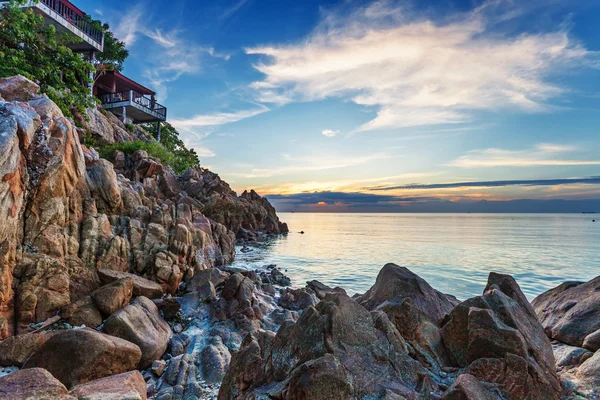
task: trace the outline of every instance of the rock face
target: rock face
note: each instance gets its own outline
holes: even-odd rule
[[[139,363],[139,368],[144,369],[150,366],[154,360],[160,359],[167,347],[168,342],[171,336],[171,330],[168,324],[162,319],[156,306],[152,301],[144,297],[138,297],[129,305],[111,315],[106,321],[102,329],[104,333],[124,339],[139,346],[142,352],[142,356]]]
[[[64,331],[56,334],[43,345],[26,361],[24,368],[44,368],[65,385],[70,387],[104,377],[132,370],[136,368],[142,355],[140,348],[135,344],[119,338],[103,334],[89,328]]]
[[[112,281],[128,276],[108,277],[110,273],[98,273],[105,270],[134,275],[133,295],[157,298],[166,292],[174,293],[182,282],[191,279],[196,271],[232,262],[235,252],[235,235],[240,229],[279,233],[285,231],[267,201],[252,193],[239,197],[215,174],[203,168],[192,168],[180,177],[141,150],[129,156],[122,153],[114,154],[114,164],[99,158],[97,152],[81,144],[80,138],[89,134],[104,143],[151,139],[140,127],[130,131],[110,114],[95,109],[87,111],[87,117],[75,115],[82,129],[65,117],[57,106],[44,95],[37,94],[38,85],[20,76],[0,79],[0,226],[0,340],[29,330],[29,324],[44,321],[68,305],[77,303],[100,287],[100,278]],[[88,305],[72,318],[76,321],[97,321],[97,314]],[[106,315],[120,305],[102,303],[98,310]]]
[[[0,398],[7,400],[21,400],[25,399],[48,400],[52,400],[56,399],[63,400],[74,400],[75,398],[68,395],[67,388],[47,371],[41,368],[33,368],[19,371],[7,376],[0,377]]]

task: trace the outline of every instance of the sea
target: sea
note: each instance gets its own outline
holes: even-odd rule
[[[419,214],[279,213],[280,220],[288,223],[290,234],[266,240],[243,250],[238,246],[234,267],[261,269],[274,264],[292,279],[292,287],[303,287],[308,280],[317,280],[330,286],[341,286],[350,294],[363,293],[373,285],[380,270],[386,263],[394,263],[409,269],[423,278],[436,289],[453,295],[462,300],[481,294],[491,271],[512,275],[530,300],[565,281],[586,281],[600,275],[600,214]]]

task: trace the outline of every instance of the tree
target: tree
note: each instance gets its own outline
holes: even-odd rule
[[[181,139],[178,131],[166,121],[161,124],[161,134],[160,141],[161,145],[173,155],[172,159],[170,161],[171,166],[176,173],[181,173],[191,166],[200,165],[200,161],[198,156],[194,149],[188,149]],[[156,124],[144,124],[143,127],[147,131],[156,139],[158,133]]]
[[[20,74],[38,83],[42,92],[47,94],[62,110],[67,115],[71,115],[70,108],[75,107],[81,111],[85,108],[93,105],[93,100],[89,95],[88,86],[90,82],[88,71],[94,70],[93,66],[81,55],[73,53],[65,44],[74,41],[65,35],[58,35],[54,26],[44,24],[43,17],[36,14],[29,8],[20,8],[25,2],[21,0],[11,0],[0,9],[0,77],[6,77]]]
[[[102,30],[104,34],[104,41],[103,52],[97,53],[95,55],[95,62],[96,66],[103,66],[107,70],[113,70],[122,71],[124,62],[128,58],[129,53],[124,42],[115,37],[108,24],[102,24],[101,21],[89,19],[97,28]]]

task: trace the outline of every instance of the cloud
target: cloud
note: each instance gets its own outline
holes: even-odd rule
[[[429,189],[442,189],[453,188],[476,187],[494,187],[517,186],[546,186],[569,185],[581,184],[594,185],[600,185],[600,177],[589,177],[585,178],[548,179],[544,180],[508,180],[486,181],[462,182],[443,183],[431,184],[413,184],[394,186],[378,186],[366,188],[366,190],[379,191]]]
[[[370,154],[370,155],[350,157],[334,158],[330,156],[324,157],[303,157],[295,158],[288,155],[283,155],[286,160],[294,162],[293,165],[282,166],[275,168],[265,168],[267,169],[254,168],[249,172],[238,173],[234,172],[227,175],[246,178],[265,178],[288,175],[296,173],[303,173],[327,170],[343,168],[365,164],[371,161],[392,158],[390,155],[383,153]]]
[[[326,129],[321,132],[324,136],[331,137],[335,137],[339,132],[339,130],[336,130]]]
[[[513,2],[493,1],[469,13],[453,15],[439,21],[412,16],[407,10],[392,7],[388,1],[379,1],[346,15],[330,12],[304,41],[293,44],[259,46],[246,49],[246,53],[265,57],[254,67],[266,76],[251,85],[261,99],[277,98],[281,102],[320,100],[333,97],[347,99],[377,111],[377,116],[357,129],[363,131],[424,125],[465,123],[473,120],[476,110],[494,111],[507,108],[529,112],[540,112],[552,109],[551,100],[561,95],[566,89],[551,83],[551,75],[570,67],[583,64],[592,54],[572,39],[564,27],[540,34],[526,33],[516,36],[497,32],[499,22],[520,15],[507,7]]]
[[[245,5],[251,1],[252,0],[239,0],[234,4],[230,7],[226,8],[219,18],[220,19],[222,20],[227,19],[234,15],[237,12]]]
[[[480,150],[473,150],[451,162],[449,166],[464,168],[491,167],[521,167],[544,166],[571,166],[600,165],[600,160],[583,160],[563,159],[556,157],[562,153],[576,151],[575,147],[550,144],[538,144],[535,148],[527,150],[509,150],[492,148]]]
[[[211,114],[200,114],[187,119],[183,119],[171,118],[170,123],[176,128],[188,131],[198,128],[213,127],[227,124],[235,122],[261,114],[270,110],[267,106],[262,106],[258,108],[250,110],[245,110],[234,112],[222,112]]]
[[[203,57],[207,56],[227,60],[231,58],[229,54],[217,52],[212,46],[201,45],[184,34],[184,32],[175,27],[170,29],[148,28],[148,26],[160,26],[152,18],[147,11],[141,4],[132,8],[124,14],[117,14],[113,12],[116,22],[113,29],[116,37],[125,42],[128,48],[134,46],[140,38],[146,38],[151,40],[150,44],[144,43],[146,58],[144,63],[146,66],[142,73],[149,82],[152,89],[156,91],[158,100],[164,102],[168,96],[168,84],[177,80],[184,74],[194,74],[199,72],[203,63]]]

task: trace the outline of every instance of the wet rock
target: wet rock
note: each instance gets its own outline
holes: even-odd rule
[[[210,384],[220,383],[224,377],[231,360],[231,355],[226,346],[224,346],[220,337],[216,336],[216,337],[211,338],[210,344],[202,350],[201,357],[201,364],[203,376],[206,382]]]
[[[111,376],[78,385],[71,390],[70,394],[80,400],[94,400],[98,399],[107,400],[146,400],[146,383],[143,377],[139,371],[131,371]]]
[[[134,282],[132,278],[124,278],[102,287],[91,294],[91,296],[96,306],[101,313],[107,316],[126,306],[132,298]]]
[[[198,289],[197,294],[198,292],[198,296],[201,301],[207,302],[211,301],[216,298],[216,291],[215,287],[211,281],[205,281]]]
[[[402,299],[408,297],[411,299],[413,305],[431,319],[436,324],[459,303],[457,299],[452,296],[441,293],[434,289],[424,280],[407,269],[393,264],[386,264],[378,275],[375,285],[368,290],[364,295],[356,298],[357,302],[369,310],[373,309],[385,301],[397,298]]]
[[[138,297],[131,304],[120,310],[112,314],[105,322],[102,328],[103,332],[126,340],[139,346],[142,352],[142,356],[139,362],[139,368],[144,369],[150,366],[154,360],[161,358],[166,350],[168,342],[171,336],[171,330],[168,324],[162,319],[156,306],[152,301],[144,297]]]
[[[525,297],[511,277],[497,274],[491,274],[484,294],[461,303],[445,318],[442,329],[442,336],[445,346],[454,365],[467,368],[467,372],[482,381],[495,386],[508,398],[524,398],[526,393],[529,399],[559,399],[562,389],[555,371],[555,363],[550,343],[531,308],[524,304]]]
[[[168,298],[158,299],[153,300],[153,303],[156,305],[160,312],[166,320],[172,320],[181,315],[181,298],[169,297]]]
[[[63,331],[56,334],[42,345],[25,363],[24,368],[43,368],[47,370],[67,387],[72,387],[78,384],[87,382],[107,376],[117,374],[135,369],[138,364],[142,354],[140,349],[137,345],[119,338],[103,334],[88,328]]]
[[[155,360],[152,364],[151,369],[153,374],[154,374],[159,377],[163,374],[167,365],[167,363],[163,360]]]
[[[0,398],[7,400],[17,400],[30,399],[49,400],[53,399],[66,400],[74,400],[74,398],[69,396],[66,387],[46,370],[41,368],[32,368],[18,371],[14,373],[0,378]]]
[[[491,394],[486,389],[474,376],[467,374],[461,374],[448,390],[443,394],[442,400],[492,400],[493,398]]]
[[[354,391],[352,383],[352,378],[346,370],[341,362],[334,356],[330,354],[325,354],[324,356],[307,362],[295,369],[290,378],[290,382],[284,394],[285,398],[294,399],[302,399],[302,398],[319,400],[340,399],[340,400],[353,398]]]
[[[573,346],[582,347],[586,337],[600,329],[600,276],[588,282],[567,282],[538,296],[532,303],[546,334],[551,338]]]
[[[285,323],[274,338],[264,334],[252,333],[246,336],[239,352],[233,355],[230,368],[223,381],[219,395],[220,399],[234,398],[236,393],[245,396],[269,395],[274,397],[281,396],[290,388],[286,386],[287,379],[305,363],[306,375],[296,376],[293,392],[301,390],[316,394],[323,381],[322,377],[331,376],[339,387],[350,391],[355,397],[372,396],[383,396],[387,389],[403,393],[407,396],[414,396],[421,376],[426,374],[422,367],[405,353],[396,351],[383,333],[376,329],[370,313],[348,296],[341,294],[328,294],[321,302],[304,310],[297,323]],[[335,356],[351,379],[344,378],[334,359],[320,359],[327,354]],[[307,387],[300,381],[304,378],[314,383],[315,387]],[[323,370],[307,370],[310,366],[317,366]],[[351,381],[351,389],[344,385],[343,381]]]
[[[168,352],[174,357],[181,355],[185,352],[186,348],[190,342],[191,338],[184,334],[178,334],[173,336],[168,345],[169,350]]]
[[[314,292],[318,299],[322,300],[327,294],[332,293],[337,293],[346,294],[346,291],[340,287],[332,288],[316,280],[311,281],[307,282],[307,288]]]
[[[278,301],[278,304],[282,307],[290,310],[294,310],[299,311],[303,310],[307,307],[316,305],[319,301],[315,294],[309,289],[287,289],[282,291],[281,292],[281,296]]]
[[[215,288],[223,284],[229,278],[229,274],[217,268],[211,268],[209,269],[201,270],[196,272],[192,280],[187,284],[186,288],[186,292],[190,292],[197,291],[204,285],[208,282],[212,283]]]
[[[557,367],[576,367],[580,366],[583,362],[592,357],[594,353],[582,348],[571,346],[558,342],[554,342],[552,345]]]

